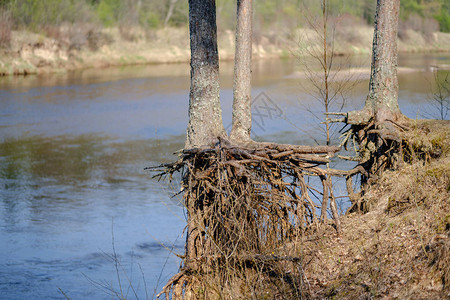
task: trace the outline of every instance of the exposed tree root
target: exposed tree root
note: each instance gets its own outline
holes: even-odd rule
[[[429,151],[440,155],[427,161],[419,157],[410,163],[405,163],[394,171],[386,170],[377,181],[367,185],[362,201],[369,211],[365,214],[352,214],[342,218],[342,234],[338,237],[331,232],[325,231],[311,235],[304,239],[302,244],[305,250],[302,254],[303,260],[312,262],[305,266],[304,271],[310,282],[313,299],[448,299],[450,295],[450,195],[450,122],[440,124],[436,121],[418,121],[416,127],[404,132],[402,138],[409,140],[415,151]],[[434,128],[431,132],[427,128]]]
[[[328,163],[331,156],[338,151],[339,147],[311,147],[262,143],[253,143],[242,146],[234,146],[222,140],[213,148],[183,149],[177,162],[163,165],[153,169],[160,172],[155,176],[170,176],[177,171],[182,171],[182,189],[189,222],[187,228],[186,256],[181,271],[171,279],[160,294],[171,295],[175,299],[190,299],[189,292],[196,298],[201,292],[207,298],[221,295],[226,292],[210,288],[194,278],[214,278],[219,281],[222,289],[234,283],[237,273],[247,277],[251,274],[259,281],[270,278],[282,281],[284,286],[293,293],[304,293],[302,279],[300,258],[284,255],[281,249],[308,231],[317,229],[320,222],[326,222],[329,203],[336,230],[340,232],[340,224],[331,182],[326,169],[319,167]],[[278,262],[283,271],[273,269],[274,262]],[[286,278],[286,268],[293,274],[291,279]],[[322,209],[319,217],[318,208]]]
[[[182,175],[182,190],[189,219],[187,234],[186,253],[181,271],[171,279],[160,294],[170,295],[173,299],[220,298],[240,290],[243,297],[264,297],[268,288],[282,288],[275,294],[295,297],[308,295],[308,282],[303,270],[308,264],[304,257],[292,255],[295,251],[286,251],[286,245],[296,245],[308,235],[315,233],[321,224],[327,221],[328,205],[334,220],[333,226],[340,232],[340,224],[332,189],[331,176],[342,176],[346,178],[348,195],[352,204],[348,211],[367,211],[373,203],[369,195],[365,195],[368,188],[374,184],[384,171],[396,169],[404,163],[430,160],[448,150],[447,135],[428,136],[427,121],[413,121],[398,123],[387,121],[396,128],[391,133],[371,119],[368,123],[360,125],[354,124],[344,135],[343,146],[347,148],[352,144],[357,151],[355,158],[349,158],[359,163],[352,169],[347,171],[324,168],[338,147],[310,147],[261,143],[250,143],[244,146],[234,146],[222,140],[213,148],[182,149],[178,162],[153,168],[159,177],[170,176],[179,170]],[[358,193],[353,190],[353,180],[356,175],[361,176],[362,189]],[[448,127],[450,123],[443,121],[440,126]]]
[[[422,139],[417,139],[418,136],[426,136],[430,130],[426,128],[427,121],[423,121],[411,120],[400,114],[392,114],[390,118],[385,118],[379,121],[376,116],[364,109],[360,111],[354,111],[347,113],[329,113],[329,115],[340,115],[346,117],[339,119],[327,119],[328,122],[343,122],[352,126],[342,136],[341,146],[348,150],[350,145],[352,145],[356,155],[354,157],[338,156],[343,159],[358,162],[357,166],[350,171],[328,170],[328,174],[335,175],[345,176],[348,195],[352,204],[347,212],[358,211],[367,211],[367,207],[363,196],[368,184],[374,183],[385,170],[396,170],[401,165],[406,162],[412,162],[418,159],[429,161],[431,157],[437,157],[439,150],[432,146],[431,138],[428,142]],[[359,193],[355,193],[353,187],[353,176],[360,176],[361,190]],[[446,121],[438,121],[445,127]]]

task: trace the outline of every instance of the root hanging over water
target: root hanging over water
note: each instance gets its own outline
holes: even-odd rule
[[[329,158],[338,151],[339,147],[313,147],[259,143],[242,146],[234,146],[221,141],[215,148],[200,148],[183,150],[177,162],[160,166],[152,169],[159,171],[158,177],[172,176],[174,172],[180,171],[182,175],[182,189],[184,196],[184,202],[188,216],[186,253],[181,270],[163,289],[160,295],[171,295],[175,299],[187,299],[203,297],[210,298],[223,297],[237,289],[245,296],[264,296],[268,291],[268,286],[276,290],[275,294],[299,298],[307,294],[307,286],[302,270],[304,263],[296,251],[288,248],[307,231],[317,230],[319,224],[327,221],[328,204],[334,220],[333,225],[339,232],[340,226],[336,204],[326,169],[321,167],[329,162]]]
[[[448,137],[448,131],[449,121],[429,120],[413,120],[402,116],[392,119],[387,119],[382,122],[378,121],[373,117],[366,121],[358,122],[354,120],[348,121],[348,117],[343,119],[328,120],[332,122],[345,122],[351,126],[342,136],[342,146],[347,150],[353,146],[356,157],[338,156],[342,159],[359,162],[354,169],[348,171],[328,170],[329,175],[345,176],[347,181],[347,192],[352,205],[346,212],[367,212],[374,203],[369,203],[364,195],[369,185],[376,184],[381,175],[387,170],[398,170],[404,163],[409,164],[419,161],[427,163],[432,159],[438,158],[445,150],[445,141]],[[357,194],[353,188],[353,180],[354,176],[360,176],[360,190]]]

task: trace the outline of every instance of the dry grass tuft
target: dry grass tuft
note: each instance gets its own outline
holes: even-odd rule
[[[411,120],[409,126],[412,129],[402,132],[402,138],[410,143],[406,145],[404,155],[408,155],[413,159],[423,159],[428,161],[432,158],[446,157],[450,151],[450,121],[440,120]]]

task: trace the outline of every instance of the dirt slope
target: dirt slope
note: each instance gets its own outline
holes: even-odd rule
[[[301,248],[304,256],[306,287],[314,298],[349,299],[450,299],[450,121],[415,121],[415,129],[407,133],[412,140],[410,151],[417,151],[417,155],[426,148],[431,155],[426,158],[418,159],[410,164],[404,164],[399,171],[387,171],[371,186],[364,198],[371,207],[369,213],[347,215],[342,221],[343,232],[341,236],[337,236],[334,230],[329,228],[306,238]]]

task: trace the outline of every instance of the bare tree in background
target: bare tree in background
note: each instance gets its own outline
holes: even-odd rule
[[[251,123],[251,70],[252,48],[252,0],[237,0],[237,14],[236,37],[235,63],[234,70],[234,84],[233,91],[234,99],[233,104],[232,127],[230,138],[234,142],[245,142],[250,141]]]
[[[321,47],[313,47],[307,42],[299,41],[299,52],[298,59],[303,69],[304,76],[311,85],[311,87],[305,87],[306,92],[320,105],[319,112],[314,108],[307,106],[306,109],[319,122],[325,125],[324,127],[320,126],[326,138],[326,144],[330,145],[333,138],[332,123],[325,120],[321,114],[326,114],[335,109],[342,110],[349,92],[360,82],[356,75],[349,70],[344,70],[345,66],[350,65],[350,54],[341,59],[341,63],[336,63],[335,59],[337,55],[334,48],[335,42],[335,32],[340,18],[332,17],[333,21],[330,21],[328,0],[321,0],[321,14],[318,19],[314,19],[309,12],[312,8],[304,6],[304,17],[308,26],[313,32],[312,36],[307,36],[304,38],[311,39],[320,40]],[[315,70],[307,59],[312,59],[312,62],[319,64],[319,70]],[[313,138],[318,143],[317,139]]]
[[[436,70],[433,75],[434,79],[434,83],[436,84],[436,88],[431,90],[432,92],[429,101],[430,105],[433,109],[433,111],[424,113],[425,117],[437,118],[436,116],[441,120],[445,120],[448,118],[448,114],[450,109],[450,77],[448,72],[443,79],[439,76],[439,72]]]
[[[175,6],[178,1],[179,0],[170,0],[169,5],[168,11],[165,18],[164,23],[164,27],[166,27],[169,22],[171,17],[172,17]]]
[[[322,12],[323,34],[323,62],[324,82],[325,88],[323,100],[325,110],[325,114],[329,112],[329,106],[330,102],[329,93],[329,87],[328,85],[329,81],[329,77],[333,55],[331,52],[330,62],[330,66],[328,66],[328,60],[327,62],[328,54],[327,33],[328,13],[328,9],[327,0],[322,0]],[[329,145],[330,143],[330,124],[326,121],[326,144]]]

